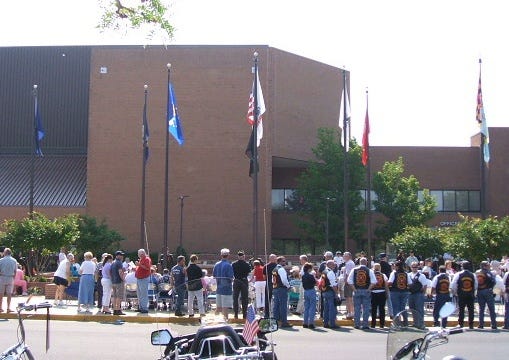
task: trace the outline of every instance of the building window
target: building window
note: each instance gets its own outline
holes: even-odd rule
[[[429,195],[433,196],[436,202],[436,206],[435,210],[438,212],[480,212],[480,191],[464,190],[432,190]],[[419,191],[419,199],[422,199],[422,191]]]
[[[272,189],[272,210],[283,210],[288,211],[292,210],[288,201],[292,196],[295,190],[293,189]]]
[[[361,198],[362,196],[363,201],[360,205],[359,208],[361,211],[365,211],[367,208],[367,190],[360,190]],[[377,194],[372,190],[370,191],[371,195],[371,199],[370,197],[371,203],[371,211],[375,211],[375,207],[373,203],[373,202],[377,200]]]

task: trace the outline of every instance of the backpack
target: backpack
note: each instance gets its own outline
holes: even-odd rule
[[[411,294],[415,294],[421,292],[421,291],[423,287],[422,283],[419,280],[420,273],[417,273],[412,280],[413,282],[408,287]]]
[[[326,268],[321,274],[320,278],[318,282],[318,288],[321,292],[325,292],[331,289],[330,282],[330,281],[327,275],[328,274],[328,270]]]

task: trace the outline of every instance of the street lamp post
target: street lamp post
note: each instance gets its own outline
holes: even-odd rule
[[[331,201],[335,201],[335,198],[326,197],[325,199],[326,201],[326,249],[329,250],[329,202]]]
[[[190,195],[181,195],[177,198],[180,200],[180,232],[179,245],[182,250],[183,238],[183,215],[184,199],[188,197],[190,197]]]

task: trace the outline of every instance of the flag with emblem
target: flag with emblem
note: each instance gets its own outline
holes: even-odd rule
[[[258,69],[256,67],[255,73],[255,77],[252,88],[249,98],[247,118],[248,123],[253,126],[255,122],[255,102],[258,108],[257,115],[258,120],[257,125],[257,147],[259,147],[261,140],[263,136],[263,127],[262,116],[266,110],[262,91],[259,79],[258,73]]]
[[[167,112],[168,130],[171,135],[176,139],[179,145],[183,145],[184,141],[184,137],[183,133],[178,112],[177,103],[175,95],[172,84],[170,82],[168,85],[168,95]]]
[[[478,91],[477,96],[476,119],[480,127],[481,134],[483,135],[482,144],[481,143],[485,163],[488,164],[490,160],[489,141],[489,134],[484,110],[482,94],[481,77],[481,68],[479,74]],[[479,59],[479,63],[481,67],[481,59]]]
[[[41,142],[45,135],[45,132],[42,125],[42,120],[41,115],[39,110],[38,99],[36,95],[35,97],[35,112],[34,117],[35,129],[34,133],[35,139],[35,155],[39,156],[43,156],[42,150],[41,147]]]
[[[247,314],[246,319],[242,333],[242,335],[246,341],[248,345],[252,344],[259,329],[258,321],[257,321],[254,307],[251,303],[247,310]]]
[[[365,118],[364,131],[362,141],[362,163],[365,167],[368,163],[369,157],[369,139],[370,127],[369,122],[368,107],[366,107],[366,113]]]

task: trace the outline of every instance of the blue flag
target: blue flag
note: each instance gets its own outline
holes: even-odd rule
[[[144,160],[146,163],[149,157],[149,149],[148,145],[149,135],[149,131],[147,115],[147,108],[146,97],[145,100],[143,111],[143,144],[144,156]]]
[[[35,139],[35,155],[39,156],[43,156],[40,143],[43,138],[44,138],[45,134],[45,132],[42,126],[42,121],[39,109],[37,95],[35,98],[35,116],[34,120],[35,126],[34,135]]]
[[[168,85],[168,97],[167,112],[168,130],[173,136],[177,141],[179,145],[183,145],[184,141],[184,138],[182,130],[178,113],[176,98],[174,93],[172,84],[170,82]]]

